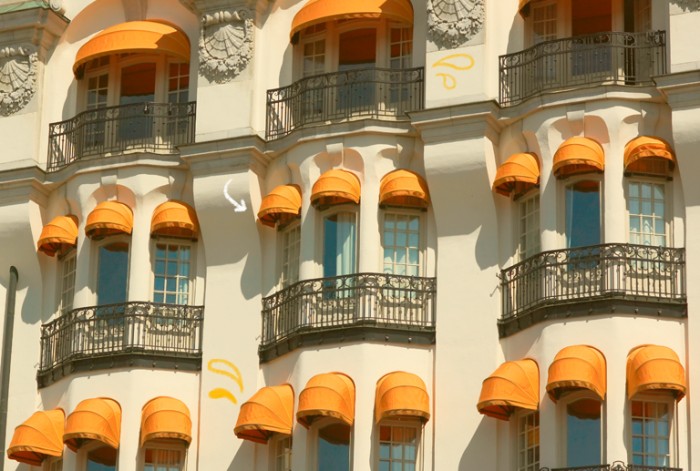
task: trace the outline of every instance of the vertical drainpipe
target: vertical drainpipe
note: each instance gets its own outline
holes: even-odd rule
[[[6,435],[8,404],[9,384],[10,376],[12,347],[17,285],[18,279],[18,270],[12,265],[9,271],[9,281],[6,298],[5,321],[3,339],[3,346],[0,367],[0,471],[4,471],[6,443]]]

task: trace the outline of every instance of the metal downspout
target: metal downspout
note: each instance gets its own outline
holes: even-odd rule
[[[0,366],[0,471],[4,471],[6,443],[6,435],[9,387],[14,320],[15,315],[16,293],[18,278],[18,270],[12,265],[9,271],[9,282],[6,296],[5,323],[3,333],[3,343],[2,356]]]

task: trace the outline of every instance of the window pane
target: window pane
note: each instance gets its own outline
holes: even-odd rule
[[[567,466],[583,466],[601,464],[601,427],[600,402],[593,399],[581,399],[567,405]]]
[[[154,302],[165,302],[171,304],[187,304],[189,300],[189,292],[191,284],[190,275],[190,258],[191,250],[189,245],[167,244],[158,242],[155,246],[153,298]]]
[[[662,465],[667,466],[670,461],[670,436],[668,412],[669,408],[667,402],[647,401],[632,401],[631,406],[632,436],[632,463],[643,465]]]
[[[330,277],[355,273],[356,255],[355,250],[356,238],[355,213],[338,213],[325,218],[324,221],[324,254],[323,258],[324,272],[324,277]]]
[[[629,221],[629,239],[631,243],[647,245],[666,245],[666,231],[664,189],[664,184],[629,181],[629,199],[628,203]]]
[[[103,305],[121,303],[127,302],[128,256],[128,243],[114,243],[106,245],[100,246],[98,252],[97,305]]]
[[[384,263],[383,272],[392,274],[416,276],[420,274],[420,216],[413,214],[401,214],[386,212],[384,216],[384,226],[383,233]]]
[[[318,471],[349,471],[350,467],[350,457],[349,440],[351,428],[343,424],[333,424],[319,430],[318,447]]]
[[[531,469],[539,469],[539,414],[535,412],[518,417],[518,471],[527,471]]]
[[[383,425],[380,427],[379,442],[379,469],[386,469],[403,471],[416,469],[417,455],[417,441],[420,430],[416,425]]]
[[[595,181],[582,181],[566,187],[566,225],[567,247],[571,248],[585,246],[596,245],[600,244],[601,229],[600,222],[600,202],[599,183]]]

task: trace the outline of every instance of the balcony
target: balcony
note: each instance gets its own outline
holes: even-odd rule
[[[685,317],[687,312],[685,273],[685,250],[681,248],[657,247],[627,244],[607,244],[594,246],[543,252],[501,271],[502,306],[503,314],[499,322],[499,335],[505,337],[548,319],[566,318],[602,314],[659,316],[677,318]]]
[[[300,128],[366,118],[393,120],[408,120],[407,112],[423,109],[424,97],[424,68],[396,69],[366,68],[325,74],[303,78],[289,86],[267,91],[266,139],[271,140],[281,138]]]
[[[502,106],[516,105],[530,98],[544,93],[611,84],[630,86],[653,85],[652,77],[666,73],[666,31],[653,31],[642,33],[608,32],[547,41],[516,53],[500,56],[500,79],[499,102]]]
[[[617,461],[612,464],[584,466],[580,467],[554,468],[547,468],[549,467],[540,468],[540,471],[683,471],[682,468],[677,468],[661,466],[641,465],[636,465],[632,464],[626,465],[621,462]]]
[[[40,387],[46,387],[64,376],[77,372],[136,366],[142,367],[187,370],[199,370],[201,366],[203,307],[141,302],[126,303],[76,309],[65,313],[53,321],[43,325],[41,331],[41,359],[37,380]]]
[[[294,284],[263,299],[262,322],[262,338],[259,350],[260,361],[265,362],[302,346],[315,346],[353,341],[371,340],[400,343],[433,344],[435,339],[435,313],[436,279],[385,274],[364,273],[330,278],[306,280]]]
[[[196,102],[182,103],[152,103],[148,102],[101,108],[80,113],[72,119],[50,124],[49,131],[49,150],[47,172],[56,171],[78,160],[99,157],[104,157],[131,152],[149,152],[165,154],[175,154],[177,146],[194,142],[195,134]]]

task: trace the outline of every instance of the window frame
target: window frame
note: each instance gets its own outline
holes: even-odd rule
[[[417,217],[419,226],[418,231],[418,273],[415,275],[405,275],[409,276],[425,277],[426,269],[426,250],[427,246],[426,241],[426,234],[425,211],[418,209],[395,207],[388,206],[380,210],[380,253],[380,272],[384,274],[399,275],[395,273],[387,273],[385,270],[385,259],[384,255],[385,245],[385,227],[387,215],[412,216]],[[405,249],[409,248],[407,243]]]
[[[591,391],[587,390],[578,390],[565,393],[560,397],[557,405],[560,425],[559,430],[564,432],[560,434],[561,440],[560,448],[563,467],[568,467],[568,437],[569,433],[567,421],[568,419],[567,406],[572,403],[585,399],[595,400],[600,403],[600,452],[601,454],[599,463],[591,463],[587,466],[593,466],[607,463],[607,455],[606,442],[607,422],[606,418],[607,414],[606,405],[606,401],[602,400]]]
[[[103,447],[111,448],[110,446],[96,440],[91,440],[87,443],[86,443],[79,448],[77,452],[77,459],[76,461],[78,471],[88,471],[88,454],[92,451],[99,449]],[[116,457],[114,467],[114,471],[119,471],[119,448],[113,450],[115,450]]]
[[[299,275],[301,262],[301,224],[299,220],[295,220],[283,226],[278,226],[277,231],[277,240],[278,248],[277,252],[278,280],[277,285],[280,290],[288,287],[300,281]],[[292,233],[297,233],[296,246],[296,270],[290,270],[293,260],[289,260],[289,248],[288,239]],[[296,272],[296,278],[290,282],[291,277],[289,275],[290,272]]]
[[[283,435],[279,434],[275,434],[275,436],[271,438],[269,445],[269,464],[268,468],[272,471],[292,471],[293,441],[292,436]],[[278,467],[278,458],[288,456],[289,467],[285,467],[283,462],[283,468]],[[283,449],[280,453],[280,448],[285,446],[286,442],[288,442],[288,447]]]
[[[92,278],[94,281],[94,306],[108,305],[99,302],[99,281],[101,257],[100,256],[100,249],[107,245],[123,243],[128,246],[127,257],[127,261],[125,297],[124,303],[129,302],[129,295],[131,272],[132,241],[130,235],[120,234],[105,237],[93,243],[95,256],[94,258],[93,271],[94,275]]]
[[[59,315],[64,314],[72,310],[73,308],[75,296],[75,285],[77,270],[77,249],[71,248],[70,250],[59,255],[59,269],[58,284],[58,289],[57,312]],[[71,274],[72,278],[72,286],[70,286],[71,296],[71,301],[67,309],[66,307],[65,296],[68,290],[66,288],[66,268],[68,263],[72,263],[72,270]]]
[[[541,221],[541,194],[538,187],[533,189],[515,197],[513,200],[515,207],[514,215],[515,223],[515,238],[516,258],[519,263],[524,260],[542,252]],[[523,205],[535,200],[537,200],[536,219],[537,231],[527,230],[523,233],[521,224],[523,221]],[[523,235],[532,234],[536,234],[537,242],[532,253],[528,256],[528,249],[522,245]]]
[[[42,464],[42,469],[46,471],[63,471],[63,457],[52,457],[46,459]]]
[[[515,442],[513,448],[515,452],[515,465],[514,469],[518,471],[526,471],[530,469],[537,471],[541,468],[541,450],[540,452],[541,437],[540,432],[541,424],[539,415],[540,411],[522,410],[518,410],[513,416],[512,425]],[[525,450],[521,449],[521,443],[520,439],[521,435],[526,435],[527,431],[521,432],[521,421],[526,420],[531,416],[536,418],[537,442],[536,447],[526,445]],[[527,460],[527,450],[537,448],[537,459],[532,463],[521,464],[520,460],[521,452],[525,454]]]
[[[146,462],[146,454],[147,450],[166,451],[176,451],[180,453],[179,471],[186,471],[187,467],[187,457],[188,447],[181,443],[175,440],[161,439],[156,440],[151,440],[147,442],[141,447],[140,470],[145,471],[147,463]],[[155,467],[153,469],[161,469]]]
[[[376,437],[373,441],[374,453],[375,459],[373,460],[377,470],[381,470],[381,454],[380,450],[381,444],[381,426],[412,428],[416,430],[416,447],[414,469],[416,471],[422,471],[424,468],[424,449],[422,445],[423,441],[424,425],[420,420],[414,419],[400,419],[389,419],[381,420],[376,426]],[[400,445],[405,448],[405,441]],[[401,464],[406,464],[402,459]],[[393,460],[388,463],[393,464]]]
[[[175,245],[179,247],[188,247],[190,255],[189,262],[189,274],[187,278],[188,293],[187,294],[187,303],[181,305],[177,300],[179,293],[177,290],[176,292],[176,303],[167,303],[164,297],[162,304],[189,306],[195,305],[194,300],[196,293],[196,241],[187,239],[161,236],[154,236],[150,245],[151,251],[151,262],[150,297],[151,301],[156,303],[155,299],[156,291],[155,287],[157,254],[157,244]],[[166,284],[163,288],[167,287],[167,274],[166,277]]]
[[[673,198],[672,190],[673,186],[668,178],[661,176],[656,177],[634,174],[625,178],[624,193],[626,204],[625,210],[626,212],[626,233],[628,243],[632,244],[630,219],[632,214],[630,211],[630,204],[631,202],[630,189],[631,184],[644,184],[644,183],[663,186],[664,196],[664,216],[665,244],[661,247],[674,247],[672,206]],[[651,244],[650,247],[659,247],[659,245]],[[645,245],[642,242],[637,245]],[[639,214],[641,216],[641,207]]]
[[[558,224],[561,236],[561,246],[568,250],[586,246],[569,246],[567,222],[568,211],[566,200],[567,189],[572,186],[585,181],[597,182],[598,186],[599,224],[599,239],[598,243],[593,245],[600,245],[605,243],[605,194],[603,173],[591,172],[587,173],[577,174],[569,177],[560,179],[559,193],[560,208],[558,212],[560,224]]]
[[[359,265],[359,255],[361,247],[360,234],[360,205],[352,203],[343,203],[330,206],[318,211],[320,227],[316,233],[320,235],[319,239],[321,243],[317,245],[320,275],[321,278],[325,278],[352,275],[358,273]],[[324,260],[325,256],[326,236],[325,225],[326,219],[341,213],[353,214],[355,231],[354,238],[354,266],[347,274],[341,275],[336,274],[331,276],[326,276]]]
[[[645,402],[664,403],[668,406],[669,416],[669,433],[668,437],[669,443],[669,462],[666,466],[673,467],[677,466],[679,457],[678,448],[679,441],[677,424],[678,410],[678,405],[674,398],[669,394],[658,393],[656,394],[638,394],[632,399],[627,400],[627,410],[625,419],[627,424],[626,443],[628,447],[628,463],[634,464],[633,458],[634,454],[633,443],[634,438],[632,421],[632,402]],[[655,466],[663,466],[658,464]]]
[[[350,429],[350,434],[348,446],[348,470],[353,471],[353,460],[354,456],[353,452],[354,446],[354,425],[350,426],[342,423],[340,420],[330,417],[320,417],[314,421],[309,430],[307,435],[310,439],[309,446],[311,466],[311,470],[318,471],[319,467],[319,462],[318,458],[319,454],[320,444],[321,437],[319,431],[327,426],[332,425],[340,424],[348,426]]]

